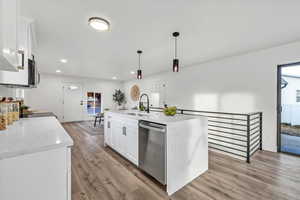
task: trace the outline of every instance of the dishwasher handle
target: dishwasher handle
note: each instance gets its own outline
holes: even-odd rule
[[[155,127],[147,125],[140,123],[139,126],[143,128],[155,131],[164,133],[165,132],[165,128],[164,127],[160,128]]]

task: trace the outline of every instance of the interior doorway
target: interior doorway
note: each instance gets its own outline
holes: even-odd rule
[[[278,152],[283,152],[298,155],[300,155],[300,62],[296,62],[298,63],[293,63],[281,65],[278,66],[277,83],[277,121],[278,127],[277,134],[278,148]]]
[[[82,86],[79,84],[65,84],[63,87],[63,122],[83,121],[84,106],[82,94]]]

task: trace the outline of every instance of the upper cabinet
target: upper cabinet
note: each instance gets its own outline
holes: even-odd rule
[[[0,85],[13,85],[29,87],[35,87],[38,77],[37,69],[33,60],[33,52],[36,45],[36,41],[34,24],[34,20],[21,16],[20,15],[20,0],[0,0],[0,26],[0,47],[1,48],[0,55]],[[28,59],[32,59],[29,64]]]
[[[18,41],[19,27],[20,15],[19,0],[0,0],[0,21],[1,25],[0,42],[1,51],[0,56],[0,70],[17,71],[18,67],[20,63],[18,47]]]

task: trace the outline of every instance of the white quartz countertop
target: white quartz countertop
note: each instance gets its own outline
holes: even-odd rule
[[[21,119],[8,127],[8,129],[0,132],[0,160],[3,159],[17,156],[27,154],[49,150],[64,147],[68,147],[73,145],[73,140],[67,133],[55,117],[41,117],[39,118],[29,118]]]
[[[169,124],[181,121],[184,121],[199,118],[198,116],[191,116],[179,114],[177,114],[174,116],[167,116],[163,113],[162,112],[158,112],[150,111],[150,113],[142,112],[134,110],[117,110],[115,111],[110,111],[107,113],[118,114],[122,114],[122,115],[132,119],[143,120],[157,123],[164,124]]]

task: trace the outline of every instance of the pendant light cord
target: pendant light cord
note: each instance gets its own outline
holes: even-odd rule
[[[141,56],[139,52],[139,70],[140,68],[140,56]]]
[[[175,60],[177,57],[177,37],[175,37]]]

